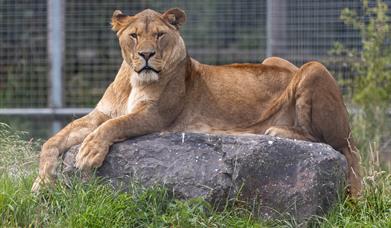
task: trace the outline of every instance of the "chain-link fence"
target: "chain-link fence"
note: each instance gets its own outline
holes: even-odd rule
[[[117,1],[113,3],[109,1],[93,2],[89,1],[68,0],[66,4],[66,50],[65,75],[66,81],[65,106],[81,107],[90,106],[96,103],[110,80],[112,80],[121,62],[120,50],[115,34],[111,32],[109,23],[112,12],[116,9],[120,9],[125,13],[132,15],[146,8],[154,9],[161,12],[175,6],[184,9],[189,19],[183,29],[183,35],[190,53],[194,57],[206,63],[225,63],[239,61],[259,61],[261,56],[265,56],[266,34],[265,28],[266,10],[266,1],[256,1],[252,0],[242,1],[178,1],[172,2],[164,1]]]
[[[47,6],[46,1],[36,1],[20,0],[16,1],[10,0],[0,0],[0,108],[21,107],[45,107],[47,104],[47,92],[48,88],[47,77],[47,41],[46,30]]]
[[[189,19],[181,31],[191,56],[204,63],[217,64],[236,62],[258,62],[270,55],[281,56],[299,65],[308,60],[320,60],[335,72],[350,72],[327,54],[337,40],[349,47],[360,48],[361,40],[358,33],[345,25],[339,18],[342,8],[351,8],[361,11],[361,0],[348,0],[344,1],[328,0],[206,0],[188,1],[184,0],[164,1],[142,0],[138,1],[120,0],[113,1],[95,0],[66,0],[62,1],[50,0],[0,0],[0,114],[26,114],[23,109],[13,112],[14,108],[30,108],[28,113],[61,114],[62,110],[64,115],[74,113],[66,108],[92,108],[116,74],[122,60],[116,36],[110,29],[110,21],[113,10],[119,9],[130,15],[134,14],[146,8],[150,8],[162,12],[175,6],[184,9]],[[61,2],[63,31],[59,34],[63,40],[62,67],[60,71],[61,93],[56,93],[51,72],[53,65],[52,55],[48,46],[51,29],[47,25],[53,22],[50,16],[50,4]],[[57,105],[53,105],[53,94],[61,95]],[[52,109],[42,111],[47,106]],[[391,6],[391,0],[385,1]]]

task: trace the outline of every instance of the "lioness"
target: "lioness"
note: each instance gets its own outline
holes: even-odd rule
[[[112,17],[112,28],[117,34],[121,48],[123,62],[115,79],[106,90],[102,98],[92,112],[68,125],[45,143],[41,151],[39,174],[32,188],[36,192],[43,183],[53,183],[59,156],[75,144],[83,143],[76,158],[76,166],[83,171],[101,166],[112,144],[129,138],[160,131],[176,131],[237,134],[243,133],[264,134],[288,138],[327,143],[345,155],[349,166],[348,176],[351,194],[355,196],[359,194],[361,189],[361,178],[359,172],[359,160],[350,136],[351,132],[348,123],[348,115],[336,82],[325,67],[317,62],[309,62],[298,68],[287,61],[276,57],[265,59],[262,64],[235,64],[216,66],[202,64],[188,56],[185,44],[178,29],[187,21],[185,14],[181,9],[173,8],[162,14],[149,9],[143,11],[133,16],[128,16],[117,10]]]

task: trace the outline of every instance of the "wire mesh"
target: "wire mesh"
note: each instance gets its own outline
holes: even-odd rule
[[[46,31],[47,33],[46,19],[47,9],[46,0],[33,1],[25,0],[0,0],[0,108],[31,107],[47,107],[47,93],[48,89],[47,78],[47,43]]]
[[[361,44],[361,40],[357,31],[345,25],[340,18],[342,9],[348,8],[360,11],[362,3],[357,0],[349,0],[343,1],[333,0],[329,1],[297,0],[284,1],[278,0],[286,10],[285,15],[279,18],[275,18],[277,25],[272,27],[272,32],[275,33],[274,37],[273,54],[288,59],[296,64],[300,65],[309,60],[318,60],[327,61],[328,53],[335,42],[340,42],[349,48],[360,48]],[[275,10],[279,10],[277,6]]]
[[[68,0],[66,4],[66,51],[65,76],[66,80],[65,105],[75,107],[93,106],[99,98],[115,75],[122,61],[116,35],[111,31],[109,23],[114,10],[119,9],[131,16],[146,8],[150,8],[162,12],[175,6],[184,9],[189,19],[183,28],[183,35],[191,56],[205,63],[215,64],[233,62],[258,62],[260,57],[265,55],[265,29],[266,1],[256,1],[252,0],[240,1],[227,0],[209,1],[204,0],[196,1],[117,1],[113,2],[107,1],[88,1]]]
[[[336,40],[348,47],[360,48],[361,42],[358,32],[343,24],[340,18],[342,8],[351,8],[361,11],[361,1],[357,0],[340,1],[336,0],[325,1],[321,0],[214,0],[188,1],[184,0],[162,1],[143,0],[139,1],[119,0],[115,1],[93,0],[65,0],[65,45],[63,77],[64,99],[65,107],[93,107],[115,75],[122,61],[117,39],[109,24],[113,10],[119,9],[131,16],[147,7],[162,12],[173,7],[180,7],[186,11],[188,19],[182,31],[190,55],[203,63],[220,64],[235,62],[259,62],[269,54],[283,57],[299,65],[310,60],[320,60],[336,73],[343,73],[347,77],[352,77],[350,71],[328,54]],[[33,107],[47,107],[48,103],[47,13],[47,0],[0,0],[0,108]],[[391,0],[385,1],[391,6]],[[267,2],[274,6],[269,8]]]

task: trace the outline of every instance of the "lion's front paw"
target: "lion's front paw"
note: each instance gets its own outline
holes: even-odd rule
[[[96,138],[92,135],[86,138],[82,144],[78,153],[76,157],[76,162],[75,166],[80,169],[83,170],[88,170],[92,168],[96,168],[101,166],[107,154],[109,149],[109,145],[107,142],[100,140],[94,139]]]
[[[55,181],[53,177],[46,176],[44,177],[38,176],[35,180],[32,186],[31,192],[32,191],[34,193],[39,193],[40,191],[43,186],[53,186]]]

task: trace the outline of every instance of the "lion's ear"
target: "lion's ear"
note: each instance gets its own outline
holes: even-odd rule
[[[112,26],[112,30],[116,32],[120,30],[124,27],[129,23],[131,17],[124,14],[119,10],[115,10],[113,13],[111,24]]]
[[[178,8],[174,8],[167,10],[163,15],[163,19],[167,21],[170,24],[174,26],[178,29],[181,26],[186,22],[186,15],[184,11]]]

